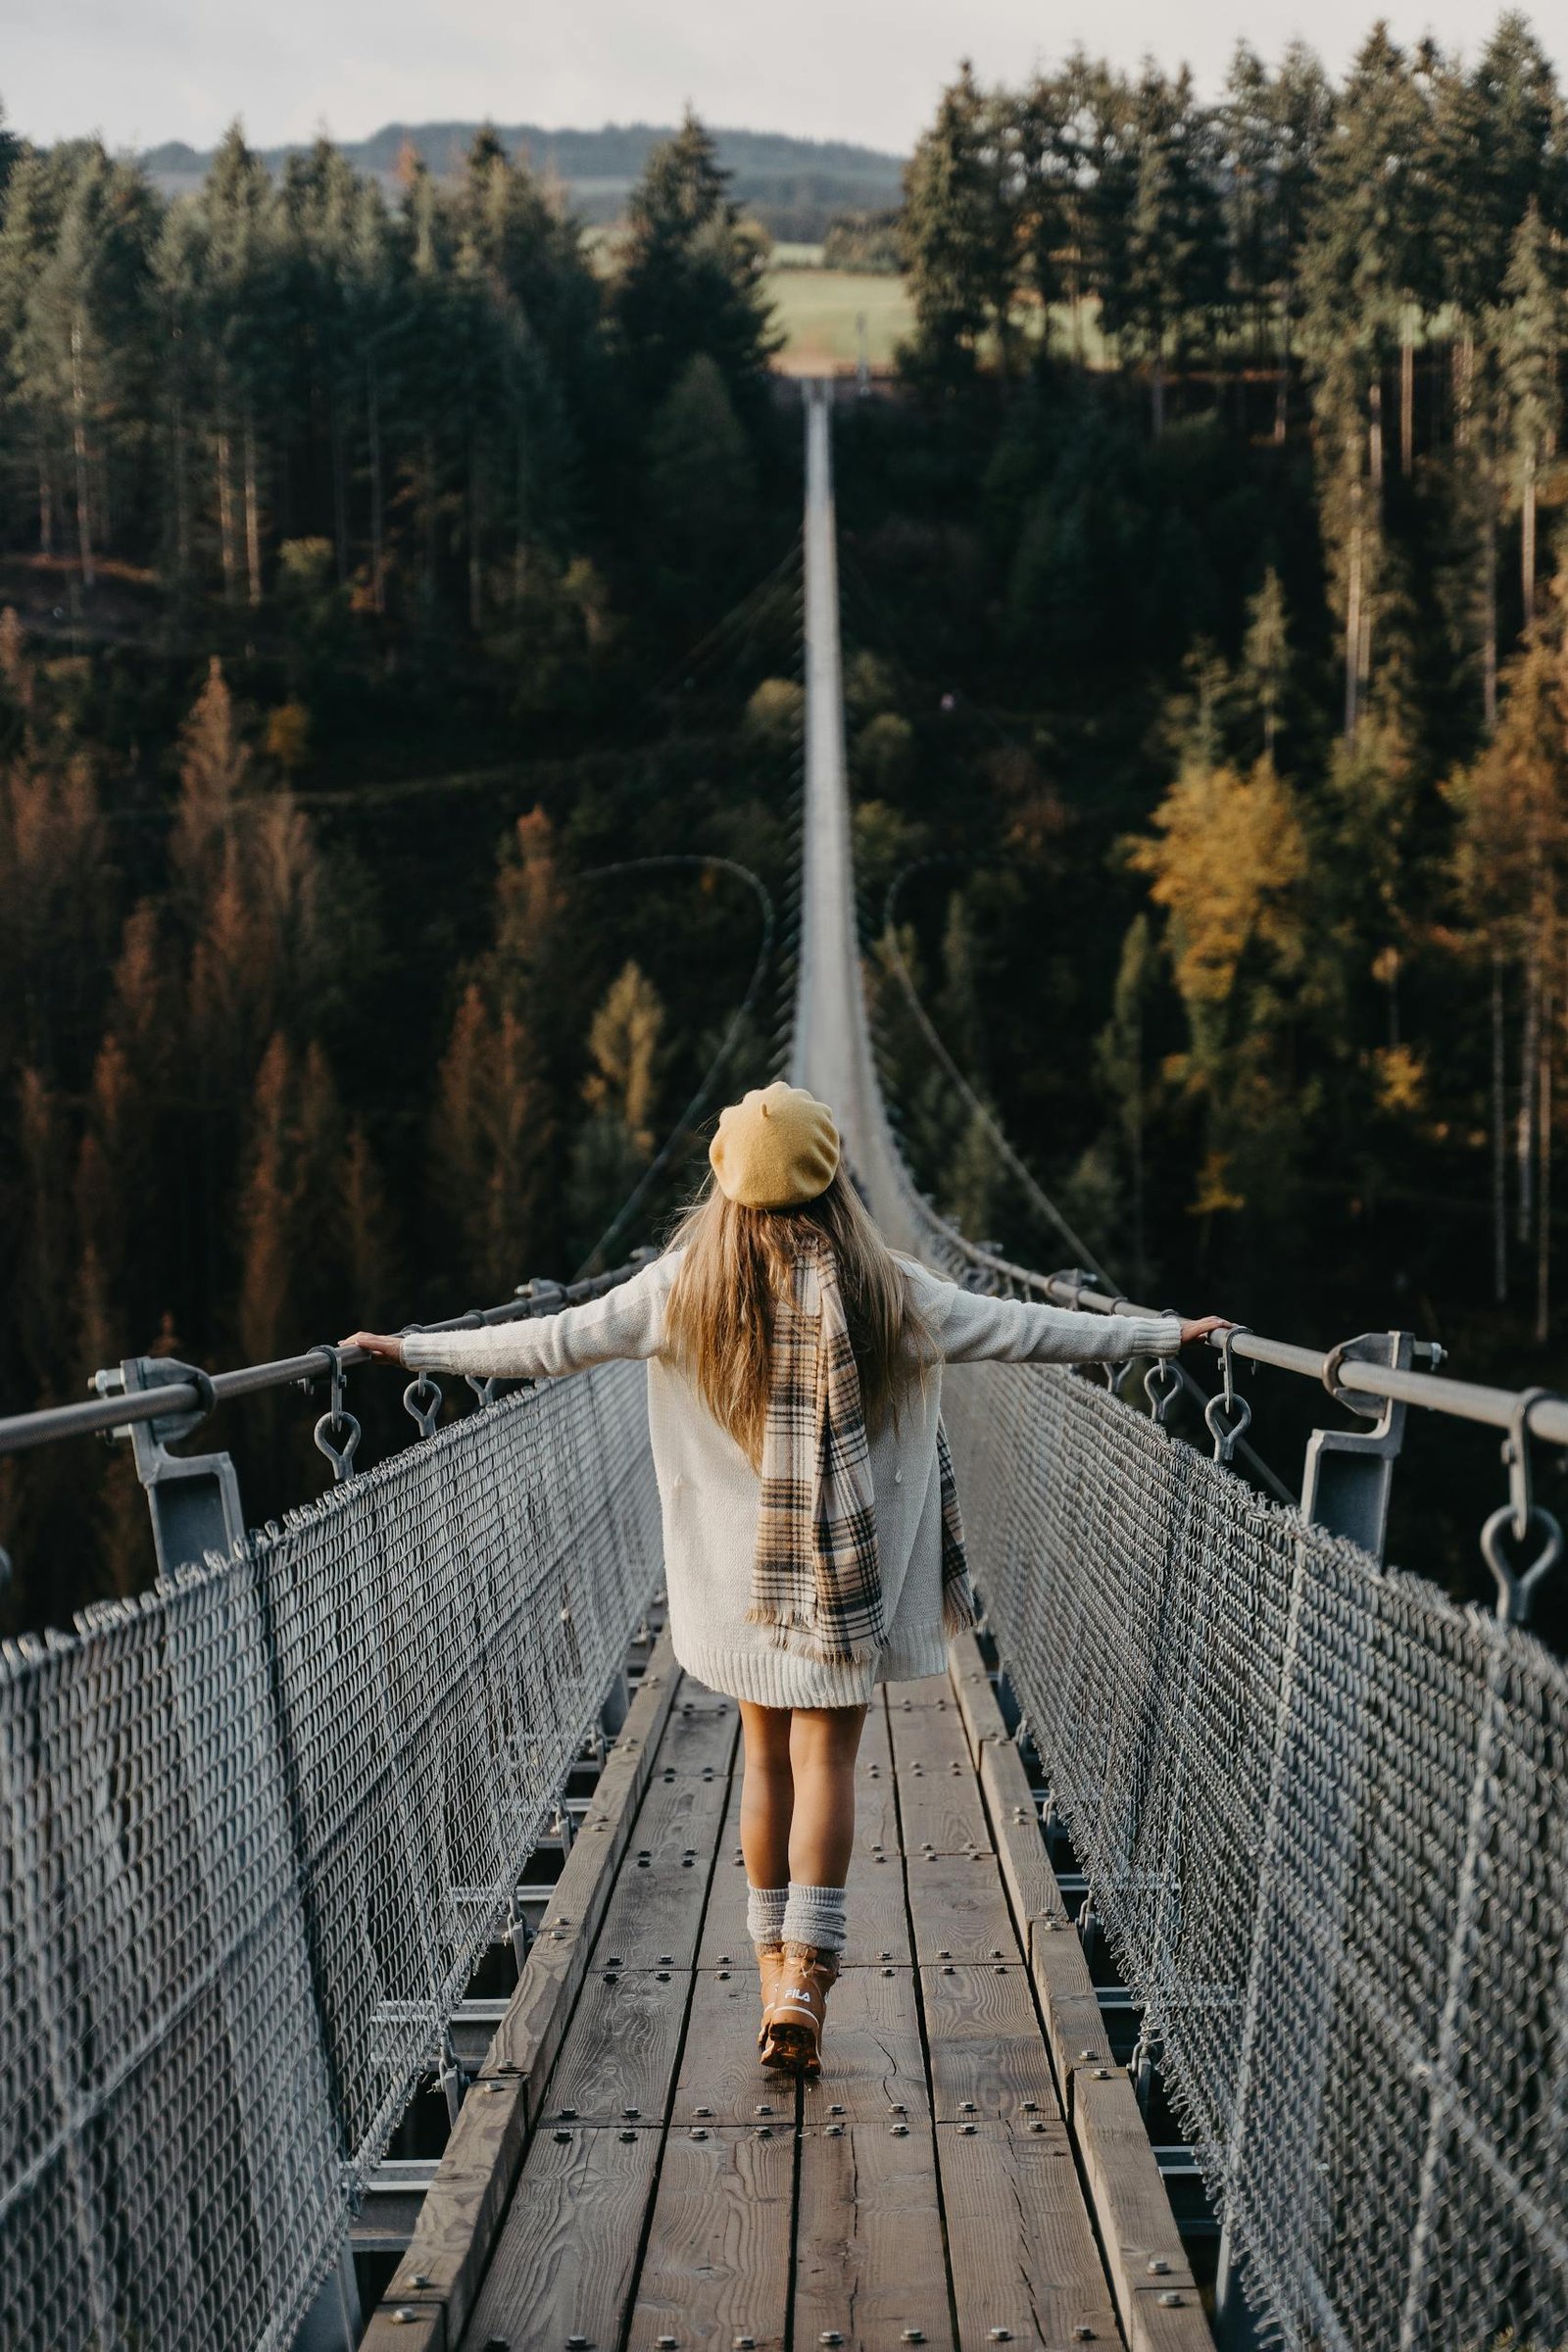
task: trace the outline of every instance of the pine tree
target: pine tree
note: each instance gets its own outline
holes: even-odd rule
[[[1163,429],[1165,369],[1169,360],[1180,366],[1195,328],[1217,314],[1223,287],[1223,235],[1216,187],[1217,173],[1209,116],[1197,103],[1190,74],[1184,69],[1173,82],[1150,66],[1140,81],[1133,102],[1133,139],[1137,158],[1119,256],[1102,288],[1102,320],[1127,351],[1140,354],[1150,368],[1152,434],[1158,439]]]
[[[1010,350],[1012,314],[1018,287],[1018,261],[1006,108],[981,91],[966,61],[956,82],[944,92],[933,126],[920,138],[906,172],[902,231],[916,324],[910,362],[935,383],[956,383],[975,372],[985,335],[994,337],[1000,364],[1005,372]]]
[[[660,554],[677,576],[684,574],[694,584],[726,575],[750,540],[755,524],[757,476],[748,442],[715,361],[702,353],[690,363],[656,413],[649,437],[648,487]]]
[[[1503,290],[1506,305],[1493,314],[1491,333],[1496,345],[1506,404],[1515,487],[1521,517],[1521,576],[1524,622],[1528,630],[1536,617],[1538,496],[1542,463],[1555,449],[1562,411],[1561,355],[1568,338],[1568,299],[1563,288],[1561,255],[1544,226],[1538,202],[1532,199],[1514,235]]]
[[[768,360],[778,344],[769,321],[762,244],[729,196],[730,174],[720,166],[713,139],[690,112],[675,136],[654,148],[627,204],[627,233],[611,292],[611,316],[620,344],[628,385],[645,414],[662,400],[693,358],[703,352],[713,360],[743,416],[756,415],[763,390]]]

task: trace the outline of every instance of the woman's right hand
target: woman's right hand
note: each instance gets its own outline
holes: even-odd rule
[[[1184,1321],[1181,1327],[1181,1345],[1185,1347],[1206,1339],[1216,1332],[1232,1328],[1232,1319],[1217,1315],[1210,1315],[1189,1321]]]
[[[403,1362],[401,1336],[380,1334],[357,1330],[338,1344],[345,1348],[358,1348],[374,1357],[400,1364]]]

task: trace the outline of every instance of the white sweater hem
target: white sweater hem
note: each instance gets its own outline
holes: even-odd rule
[[[713,1690],[757,1704],[775,1707],[830,1707],[867,1704],[877,1681],[906,1681],[947,1671],[948,1641],[940,1620],[902,1627],[877,1659],[855,1666],[835,1666],[780,1648],[731,1649],[675,1640],[675,1655],[682,1669]]]

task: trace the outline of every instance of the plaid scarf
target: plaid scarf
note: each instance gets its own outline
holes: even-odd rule
[[[831,1244],[814,1236],[794,1258],[788,1295],[776,1300],[771,1345],[771,1379],[760,1464],[761,1495],[748,1622],[773,1626],[779,1642],[832,1665],[874,1661],[886,1641],[869,1453],[859,1385]],[[938,1422],[937,1447],[941,1493],[944,1629],[951,1635],[974,1624],[974,1608],[946,1430]]]

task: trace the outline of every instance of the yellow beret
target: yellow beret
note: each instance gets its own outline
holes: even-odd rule
[[[720,1190],[737,1204],[757,1208],[779,1208],[797,1205],[820,1196],[831,1182],[839,1164],[840,1139],[831,1111],[805,1090],[777,1081],[765,1088],[752,1091],[722,1112],[709,1153]]]

